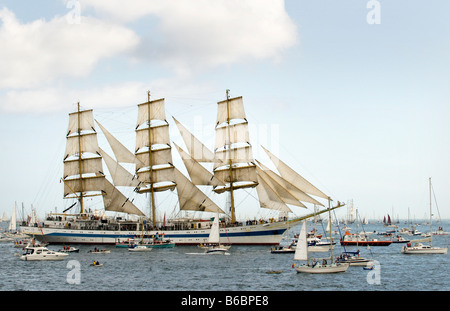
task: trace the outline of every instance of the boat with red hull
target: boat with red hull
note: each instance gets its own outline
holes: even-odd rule
[[[391,241],[381,241],[377,240],[361,241],[355,242],[357,241],[347,241],[341,240],[340,243],[344,246],[365,246],[369,245],[370,246],[387,246],[391,244],[393,242]]]
[[[343,239],[341,239],[340,244],[344,246],[388,246],[392,244],[392,240],[383,240],[371,239],[367,239],[367,237],[363,235],[351,234],[347,231],[344,235]]]

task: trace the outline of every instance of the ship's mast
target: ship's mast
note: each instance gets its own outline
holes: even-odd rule
[[[79,200],[81,209],[80,212],[82,214],[84,213],[83,196],[83,181],[82,176],[83,172],[82,171],[82,167],[81,138],[81,119],[80,102],[77,103],[78,119],[78,146],[79,154],[78,159],[80,179],[79,178],[80,188],[80,193]]]
[[[233,175],[231,151],[231,143],[230,122],[230,110],[229,93],[229,89],[226,90],[227,110],[227,115],[228,131],[228,135],[229,139],[228,146],[230,155],[229,160],[229,166],[230,186],[230,196],[231,204],[230,208],[231,214],[231,222],[234,223],[236,222],[235,212],[234,199],[233,179]]]
[[[433,236],[432,227],[432,193],[431,195],[432,190],[431,181],[431,176],[429,179],[429,194],[430,198],[429,202],[430,208],[430,247],[432,247]]]
[[[148,111],[148,128],[149,150],[149,154],[148,152],[149,159],[149,163],[150,185],[150,190],[151,194],[150,195],[151,197],[149,201],[149,204],[151,204],[152,218],[153,229],[156,225],[155,204],[154,192],[153,181],[153,173],[152,148],[152,143],[151,122],[151,110],[150,95],[150,91],[148,91],[148,105],[147,103]]]

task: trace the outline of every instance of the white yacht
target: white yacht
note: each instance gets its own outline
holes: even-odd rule
[[[432,189],[431,178],[429,178],[429,183],[430,201],[429,206],[430,204],[430,233],[429,238],[430,244],[426,246],[418,241],[420,240],[412,241],[415,242],[413,246],[409,243],[401,248],[401,253],[406,254],[447,254],[448,248],[446,247],[433,247],[432,220],[432,199],[431,201],[432,195]]]
[[[69,255],[66,253],[58,252],[50,250],[45,247],[27,247],[25,248],[25,252],[20,258],[21,260],[30,261],[52,260],[62,260]]]

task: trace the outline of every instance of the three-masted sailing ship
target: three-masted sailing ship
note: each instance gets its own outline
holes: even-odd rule
[[[302,220],[344,205],[338,202],[336,206],[300,217],[288,219],[285,215],[292,211],[288,205],[305,207],[304,202],[324,207],[319,199],[331,199],[268,150],[264,149],[278,170],[278,174],[254,159],[242,97],[230,98],[227,90],[226,99],[217,103],[217,113],[215,149],[211,151],[174,117],[174,120],[184,141],[187,152],[173,142],[182,159],[189,177],[185,176],[173,163],[169,127],[166,117],[164,99],[151,100],[149,91],[147,101],[138,105],[135,152],[129,150],[93,117],[93,110],[82,110],[79,104],[76,112],[70,113],[64,162],[64,198],[75,199],[75,203],[61,214],[54,213],[48,214],[42,226],[22,227],[22,231],[50,244],[112,244],[143,235],[147,237],[162,235],[178,244],[202,244],[208,239],[212,223],[211,219],[193,219],[182,217],[157,222],[157,194],[166,191],[177,191],[179,210],[221,214],[223,220],[219,235],[230,244],[278,245],[286,231]],[[280,218],[261,221],[241,221],[236,218],[235,192],[255,187],[260,203],[260,207],[280,211]],[[86,207],[86,199],[94,196],[101,196],[105,212],[117,212],[134,215],[140,219],[131,220],[120,216],[107,217]],[[231,206],[221,209],[199,186],[209,186],[217,194],[228,193]],[[139,208],[117,188],[132,187],[136,193],[145,195],[148,199],[147,205]],[[95,122],[101,130],[113,151],[114,158],[99,147]],[[111,176],[111,182],[106,176],[103,169],[104,161]],[[72,214],[67,211],[77,206],[81,212]],[[202,163],[211,163],[212,171],[208,170]],[[150,211],[148,216],[143,212],[148,206]],[[135,168],[132,172],[125,168],[131,166]]]

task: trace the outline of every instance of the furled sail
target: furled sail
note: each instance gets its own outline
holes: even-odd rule
[[[321,191],[300,175],[279,159],[269,151],[263,147],[263,148],[277,168],[281,176],[286,180],[299,189],[308,194],[320,197],[326,199],[330,198]]]
[[[164,103],[164,99],[149,101],[138,105],[138,117],[136,129],[136,156],[142,164],[136,165],[136,172],[139,180],[148,185],[148,187],[141,187],[138,192],[156,192],[168,190],[173,190],[175,187],[171,150],[169,134],[169,125],[165,118]]]

